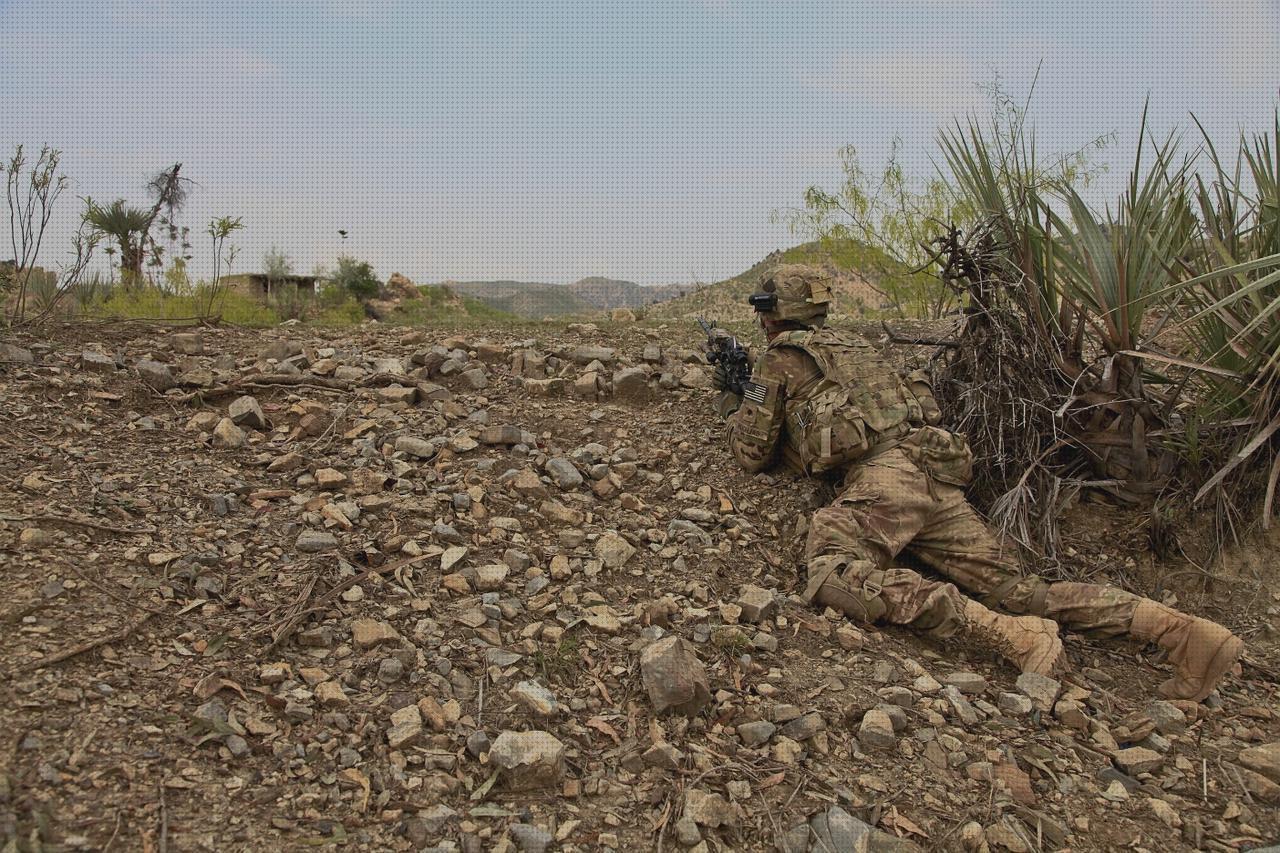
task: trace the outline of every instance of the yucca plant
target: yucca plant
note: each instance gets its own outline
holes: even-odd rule
[[[1145,330],[1159,325],[1173,298],[1170,286],[1185,275],[1176,262],[1186,254],[1197,225],[1186,200],[1189,164],[1179,161],[1175,137],[1157,145],[1149,139],[1144,112],[1138,153],[1125,190],[1114,207],[1095,212],[1057,165],[1039,165],[1033,135],[1019,121],[1001,135],[971,121],[942,135],[941,144],[953,186],[980,212],[964,244],[951,246],[957,284],[969,294],[968,316],[955,348],[943,356],[942,395],[958,427],[968,434],[985,467],[999,475],[975,483],[997,521],[1024,540],[1052,550],[1058,501],[1074,491],[1062,478],[1078,478],[1104,488],[1126,501],[1147,501],[1164,487],[1176,461],[1161,441],[1175,392],[1164,398],[1156,391],[1165,380],[1146,349]]]
[[[971,492],[1004,530],[1026,545],[1035,545],[1051,556],[1056,549],[1056,521],[1061,482],[1050,460],[1063,448],[1056,409],[1083,369],[1078,342],[1083,330],[1076,307],[1058,291],[1055,241],[1044,193],[1052,181],[1036,160],[1035,141],[1018,116],[1010,125],[984,125],[972,119],[940,135],[950,185],[963,201],[955,206],[975,211],[970,222],[954,223],[938,241],[946,259],[941,273],[949,286],[965,295],[964,318],[955,336],[956,345],[940,353],[935,388],[952,424],[968,437],[978,462]]]
[[[1152,143],[1153,161],[1144,168],[1143,157],[1148,138],[1144,114],[1137,155],[1127,186],[1114,211],[1095,212],[1071,185],[1061,184],[1056,187],[1066,215],[1050,207],[1048,215],[1056,238],[1054,287],[1062,301],[1076,306],[1093,333],[1089,338],[1097,353],[1076,352],[1080,358],[1090,357],[1088,368],[1076,380],[1073,393],[1060,410],[1071,437],[1088,452],[1097,474],[1120,481],[1116,489],[1126,497],[1152,494],[1164,485],[1177,460],[1150,434],[1164,428],[1170,401],[1158,399],[1155,387],[1168,381],[1148,363],[1149,354],[1141,351],[1145,334],[1169,308],[1169,285],[1184,277],[1177,263],[1187,252],[1196,224],[1185,195],[1190,161],[1177,162],[1177,140],[1173,136],[1161,144]]]
[[[1240,489],[1256,488],[1264,471],[1263,524],[1269,525],[1280,469],[1280,454],[1275,437],[1280,428],[1280,113],[1275,114],[1271,133],[1240,137],[1235,165],[1229,171],[1206,136],[1206,148],[1213,167],[1211,179],[1197,179],[1195,196],[1203,225],[1196,251],[1186,268],[1194,275],[1180,288],[1193,312],[1184,327],[1200,352],[1204,391],[1199,418],[1227,437],[1215,471],[1198,490],[1196,501],[1218,489],[1220,497],[1231,506],[1232,482]]]

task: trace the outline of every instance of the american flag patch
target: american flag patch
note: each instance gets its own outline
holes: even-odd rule
[[[763,384],[750,381],[744,384],[743,393],[743,397],[748,401],[758,404],[763,404],[768,390],[767,386]]]

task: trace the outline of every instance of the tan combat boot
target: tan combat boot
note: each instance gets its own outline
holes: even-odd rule
[[[1206,619],[1194,617],[1147,599],[1142,599],[1135,609],[1130,630],[1130,635],[1147,642],[1154,642],[1168,652],[1168,659],[1174,667],[1174,677],[1161,684],[1159,690],[1165,697],[1201,701],[1215,688],[1222,677],[1236,662],[1244,650],[1244,642],[1224,627]]]
[[[1031,672],[1048,676],[1056,669],[1066,666],[1062,643],[1058,633],[1058,625],[1053,621],[1033,616],[1014,617],[998,613],[971,599],[965,599],[966,636],[982,647],[993,650],[1024,672]]]

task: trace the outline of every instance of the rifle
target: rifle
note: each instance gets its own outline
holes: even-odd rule
[[[705,347],[706,356],[709,363],[722,367],[726,378],[726,390],[740,396],[743,394],[745,385],[750,379],[752,371],[748,350],[734,337],[720,329],[718,334],[716,328],[699,316],[696,321],[707,336]]]

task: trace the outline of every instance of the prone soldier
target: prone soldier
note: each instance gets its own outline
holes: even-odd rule
[[[1022,671],[1044,674],[1066,667],[1058,624],[1093,637],[1129,636],[1165,648],[1175,674],[1159,688],[1166,697],[1203,701],[1242,654],[1243,642],[1224,627],[1108,585],[1046,581],[1021,569],[1014,549],[999,538],[968,503],[963,490],[971,475],[972,457],[964,437],[940,428],[941,414],[923,372],[901,378],[860,335],[824,327],[832,291],[825,272],[804,265],[783,265],[765,277],[751,301],[769,342],[728,421],[730,447],[737,464],[750,473],[781,465],[811,476],[831,471],[842,478],[836,500],[814,514],[806,543],[807,602],[837,609],[858,622],[905,624],[937,639],[958,638],[999,654]],[[892,563],[903,552],[947,580],[934,580]],[[717,367],[717,387],[726,389],[724,371]]]

